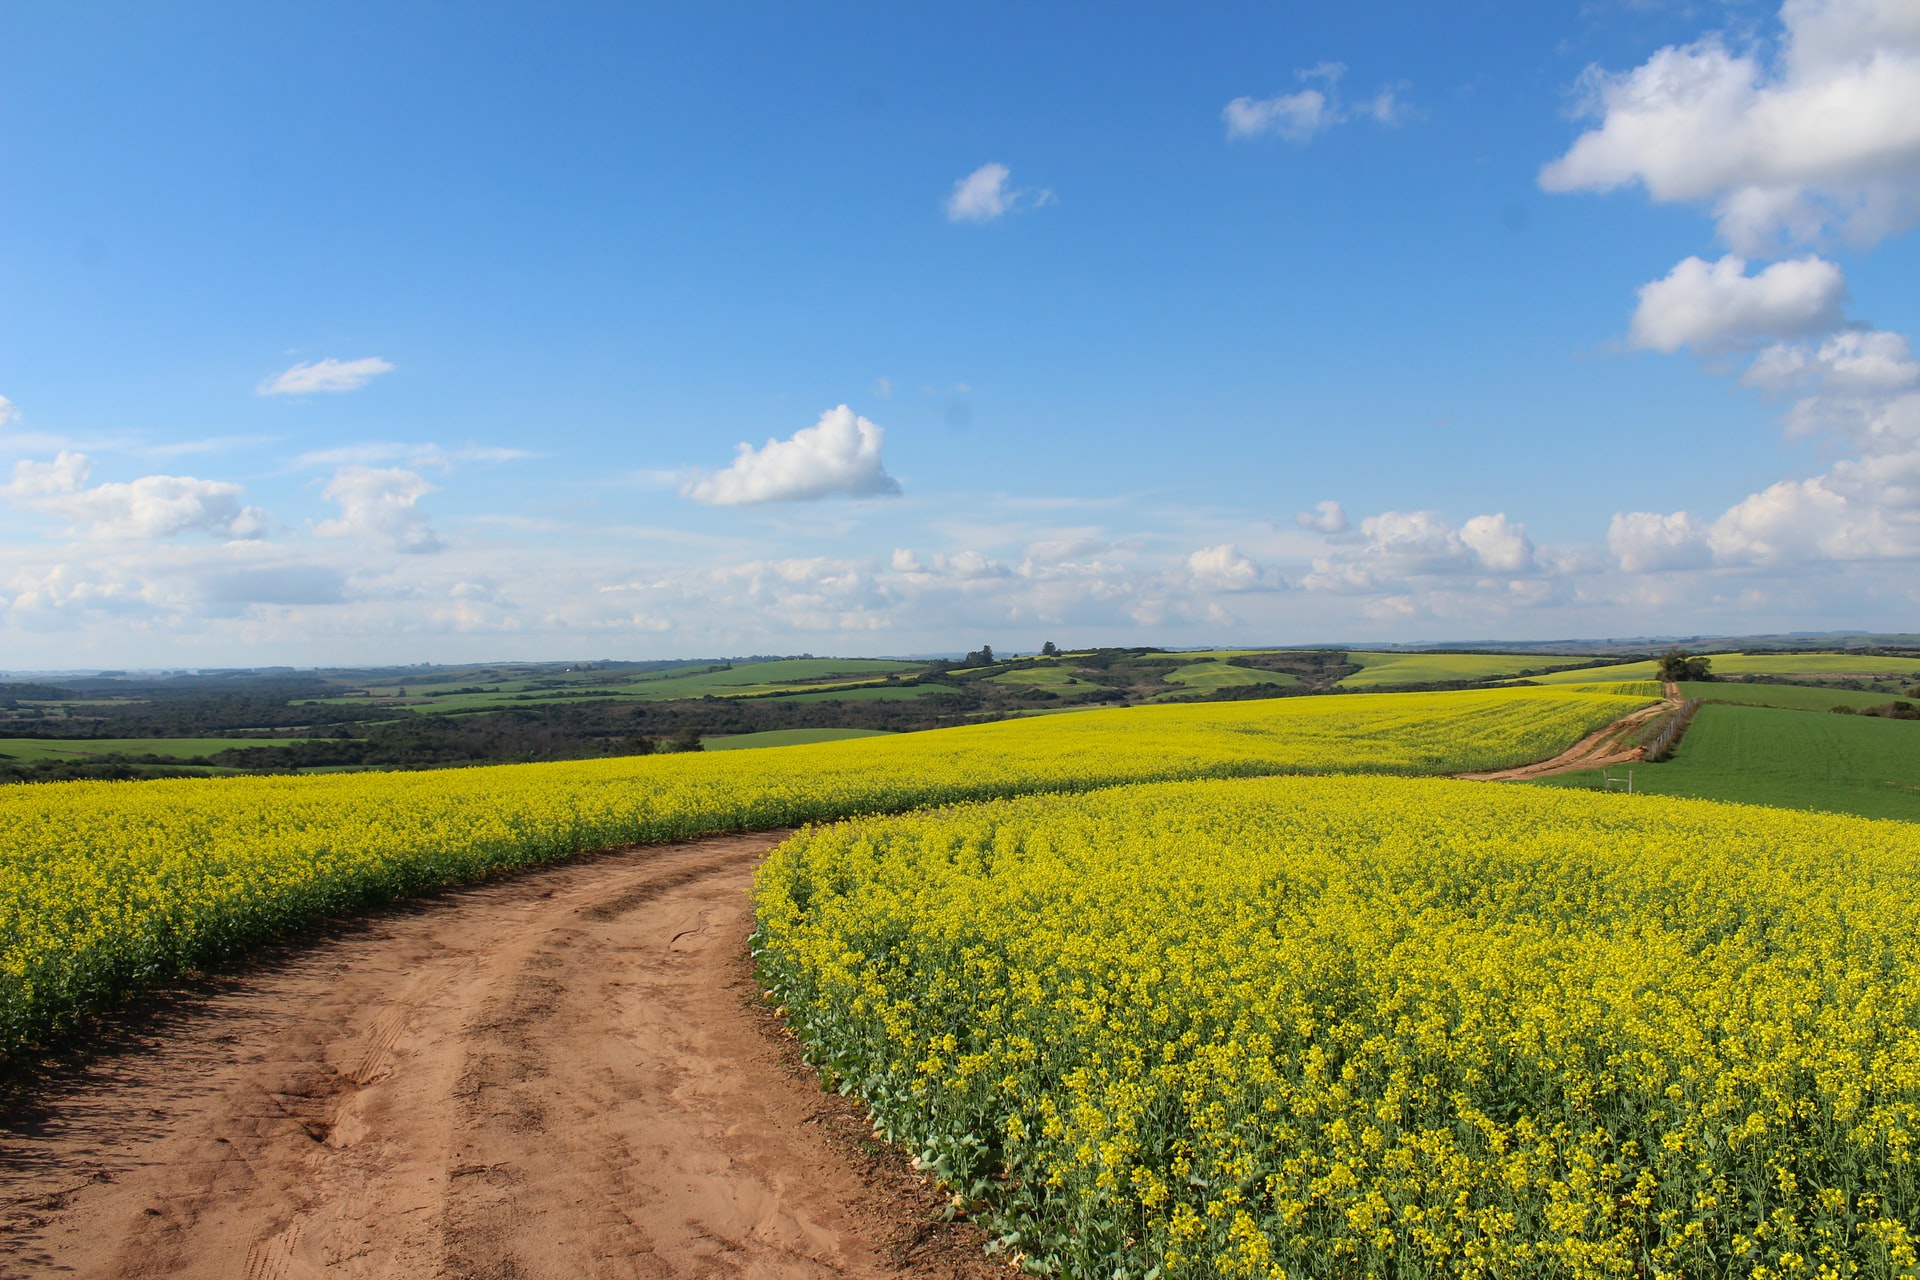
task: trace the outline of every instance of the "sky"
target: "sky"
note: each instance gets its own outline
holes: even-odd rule
[[[1254,645],[1920,629],[1920,6],[1910,0],[1132,5],[45,3],[0,4],[0,669],[305,665],[800,653],[897,654],[1092,645]]]

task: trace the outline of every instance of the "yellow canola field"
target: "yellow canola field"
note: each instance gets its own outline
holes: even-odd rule
[[[289,928],[366,903],[594,848],[729,830],[765,829],[928,804],[1138,781],[1337,769],[1410,773],[1490,768],[1542,758],[1635,706],[1634,700],[1539,689],[1425,695],[1344,696],[1101,711],[769,751],[647,757],[420,772],[24,785],[0,788],[0,1057],[135,989]]]
[[[1126,787],[1083,796],[1037,797],[805,830],[776,851],[759,875],[757,949],[762,976],[812,1054],[983,1216],[1027,1270],[1083,1277],[1749,1277],[1915,1276],[1920,1197],[1920,826],[1730,805],[1417,779],[1318,776]]]

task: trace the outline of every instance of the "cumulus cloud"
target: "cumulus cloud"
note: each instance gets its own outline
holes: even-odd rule
[[[1042,207],[1054,203],[1055,197],[1049,189],[1015,189],[1010,186],[1011,172],[1006,165],[993,162],[984,165],[957,181],[945,204],[945,211],[950,221],[992,221],[1021,206]]]
[[[1683,511],[1667,515],[1644,512],[1616,513],[1612,519],[1607,536],[1608,547],[1624,571],[1632,573],[1703,567],[1711,561],[1706,529]]]
[[[1907,339],[1902,335],[1886,331],[1854,330],[1830,335],[1817,344],[1773,344],[1758,354],[1741,379],[1744,383],[1774,392],[1813,386],[1832,391],[1872,393],[1896,390],[1920,383],[1920,363],[1911,358]]]
[[[1239,553],[1232,544],[1226,543],[1193,552],[1187,559],[1187,569],[1196,583],[1210,591],[1247,591],[1263,585],[1264,576],[1259,566],[1249,558]]]
[[[871,496],[899,494],[900,485],[885,471],[881,455],[885,430],[843,404],[822,414],[815,426],[801,429],[788,440],[771,439],[759,450],[742,442],[730,467],[688,482],[681,487],[681,495],[709,505],[736,505],[817,499],[832,496]]]
[[[1303,143],[1347,120],[1365,117],[1387,125],[1399,124],[1408,113],[1396,86],[1385,87],[1371,97],[1348,106],[1341,98],[1337,88],[1347,69],[1343,63],[1327,62],[1295,73],[1300,80],[1321,82],[1323,88],[1310,87],[1265,98],[1243,95],[1228,102],[1221,113],[1229,140],[1276,136],[1290,142]]]
[[[255,390],[260,396],[350,392],[360,388],[377,376],[394,370],[394,366],[383,358],[369,357],[345,362],[330,357],[315,362],[299,363],[262,381]]]
[[[86,487],[92,466],[85,454],[62,451],[52,462],[16,461],[11,481],[0,488],[0,494],[21,506],[83,523],[90,536],[112,539],[159,539],[191,531],[247,540],[265,532],[266,516],[257,508],[240,504],[241,485],[182,476],[150,475],[127,482],[112,482]]]
[[[19,420],[20,414],[14,403],[4,396],[0,396],[0,427],[11,425]]]
[[[1350,527],[1347,515],[1339,502],[1331,500],[1318,502],[1312,511],[1297,513],[1294,518],[1297,526],[1327,534],[1344,534]]]
[[[1768,348],[1750,366],[1745,381],[1773,390],[1804,390],[1786,417],[1790,430],[1822,433],[1840,440],[1852,451],[1819,476],[1781,481],[1738,502],[1717,518],[1703,523],[1684,512],[1664,516],[1642,512],[1615,515],[1608,542],[1621,567],[1629,572],[1707,567],[1787,569],[1814,564],[1920,558],[1920,391],[1913,390],[1920,373],[1901,335],[1869,331],[1835,334],[1817,344]]]
[[[1760,254],[1836,232],[1869,243],[1920,219],[1920,7],[1907,0],[1789,0],[1780,9],[1782,31],[1775,57],[1731,50],[1720,36],[1662,49],[1633,71],[1616,74],[1589,68],[1585,111],[1599,122],[1542,171],[1539,182],[1548,191],[1603,190],[1639,182],[1654,200],[1710,203],[1722,237],[1737,251]]]
[[[1524,525],[1501,513],[1476,516],[1457,526],[1437,511],[1387,512],[1362,520],[1357,541],[1315,559],[1303,583],[1309,590],[1348,593],[1371,593],[1386,590],[1412,579],[1534,574],[1538,569],[1533,545]]]
[[[442,551],[445,545],[428,524],[426,514],[417,508],[419,500],[437,489],[417,473],[401,468],[376,468],[359,465],[339,467],[321,495],[340,506],[340,517],[316,524],[314,532],[325,537],[354,537],[373,541],[403,553],[422,554]]]
[[[1745,259],[1728,254],[1712,264],[1691,255],[1675,266],[1663,279],[1641,286],[1629,334],[1630,345],[1671,353],[1686,345],[1706,352],[1757,340],[1794,337],[1832,328],[1840,322],[1840,305],[1847,291],[1843,274],[1837,266],[1815,256],[1775,263],[1749,276]]]
[[[1505,513],[1472,517],[1460,529],[1460,540],[1473,552],[1481,567],[1496,573],[1521,573],[1533,568],[1533,547],[1523,524],[1509,521]]]

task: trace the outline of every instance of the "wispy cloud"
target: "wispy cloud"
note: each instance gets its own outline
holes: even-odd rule
[[[373,357],[344,361],[329,357],[315,362],[297,364],[262,381],[255,390],[260,396],[350,392],[361,388],[376,376],[393,371],[394,366],[383,358]]]
[[[1344,63],[1325,62],[1296,72],[1296,78],[1319,85],[1260,99],[1246,94],[1231,101],[1221,110],[1229,140],[1276,136],[1290,142],[1305,143],[1329,129],[1356,118],[1366,118],[1385,125],[1396,125],[1408,118],[1409,110],[1401,95],[1405,85],[1387,85],[1368,98],[1349,103],[1341,95],[1339,85],[1348,70]]]
[[[502,446],[469,445],[448,449],[432,443],[416,444],[386,441],[369,441],[302,453],[293,461],[296,468],[331,467],[347,464],[368,465],[381,462],[404,461],[413,465],[447,467],[460,462],[499,463],[543,456],[534,451]]]

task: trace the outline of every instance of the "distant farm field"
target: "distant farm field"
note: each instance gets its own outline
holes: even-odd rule
[[[1644,681],[1658,679],[1658,662],[1650,660],[1638,662],[1551,672],[1526,677],[1532,683],[1551,686],[1627,680]]]
[[[1731,653],[1701,655],[1709,658],[1712,673],[1718,676],[1746,675],[1856,677],[1890,676],[1920,678],[1920,659],[1838,653],[1810,654]],[[1659,665],[1653,660],[1570,672],[1565,671],[1528,678],[1539,684],[1557,684],[1628,679],[1656,679]]]
[[[0,756],[25,761],[48,759],[76,759],[109,755],[142,756],[150,755],[176,759],[194,758],[232,749],[284,747],[301,740],[282,738],[169,738],[69,739],[0,738]]]
[[[1194,691],[1263,684],[1282,686],[1297,686],[1301,680],[1291,673],[1235,666],[1221,658],[1204,658],[1166,673],[1164,680]]]
[[[732,750],[771,747],[780,747],[849,740],[861,738],[891,736],[884,731],[860,729],[828,728],[801,728],[712,737],[704,740],[703,746],[709,750]]]
[[[1338,682],[1343,687],[1356,688],[1485,679],[1518,674],[1522,671],[1548,671],[1591,662],[1591,658],[1521,654],[1410,653],[1350,651],[1346,655],[1348,661],[1361,665],[1364,670],[1347,676]]]
[[[1703,704],[1673,761],[1634,766],[1634,788],[1647,794],[1733,801],[1778,807],[1920,821],[1920,723],[1763,706]],[[1593,788],[1601,785],[1598,771],[1583,771],[1539,779],[1538,785]]]
[[[1680,687],[1684,696],[1701,698],[1705,701],[1786,708],[1814,712],[1826,712],[1836,705],[1858,708],[1883,705],[1891,700],[1891,695],[1865,691],[1791,684],[1720,682],[1681,682]]]

